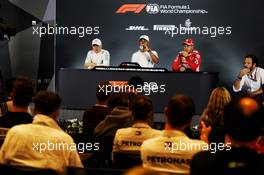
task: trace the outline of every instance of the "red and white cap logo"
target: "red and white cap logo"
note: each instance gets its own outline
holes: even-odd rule
[[[185,39],[183,43],[184,45],[193,46],[194,44],[193,40],[189,38]]]

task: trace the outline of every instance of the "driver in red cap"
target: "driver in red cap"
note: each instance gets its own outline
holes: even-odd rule
[[[199,51],[195,50],[194,49],[194,43],[192,39],[188,38],[184,40],[183,44],[184,46],[184,50],[178,53],[177,57],[175,59],[172,64],[172,70],[176,72],[184,72],[188,71],[199,72],[201,61],[202,60]]]

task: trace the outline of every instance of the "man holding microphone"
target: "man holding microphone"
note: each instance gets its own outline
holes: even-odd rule
[[[142,68],[143,67],[153,68],[155,63],[156,64],[159,63],[159,59],[158,55],[156,51],[150,49],[149,45],[149,41],[150,41],[148,36],[146,35],[141,35],[139,38],[139,50],[132,55],[132,57],[131,62],[135,62],[139,64]]]
[[[184,50],[178,53],[177,57],[175,59],[172,64],[172,70],[176,72],[199,72],[200,68],[201,60],[202,60],[200,54],[197,50],[194,50],[194,43],[192,39],[188,38],[186,39],[185,39],[183,43],[184,47]]]

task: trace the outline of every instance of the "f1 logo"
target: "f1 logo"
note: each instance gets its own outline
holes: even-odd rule
[[[130,12],[139,13],[143,10],[146,5],[147,4],[125,4],[121,6],[116,12],[117,13],[123,13]]]

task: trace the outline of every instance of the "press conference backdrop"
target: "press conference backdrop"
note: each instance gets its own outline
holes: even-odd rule
[[[201,71],[219,72],[220,84],[230,87],[233,80],[242,66],[244,56],[248,53],[253,53],[263,60],[264,54],[264,34],[263,30],[264,26],[264,17],[262,13],[262,5],[261,0],[242,0],[238,1],[222,0],[146,0],[98,0],[94,1],[82,0],[58,0],[56,5],[57,11],[56,32],[56,69],[63,68],[82,68],[86,55],[91,46],[91,41],[95,38],[100,38],[103,43],[103,47],[109,51],[111,56],[110,65],[115,66],[124,61],[130,61],[133,53],[138,50],[138,39],[140,35],[145,34],[150,36],[150,48],[157,51],[161,62],[154,67],[164,67],[171,71],[171,65],[178,51],[182,50],[182,42],[184,38],[189,37],[193,38],[195,42],[195,48],[201,52],[202,60]]]

